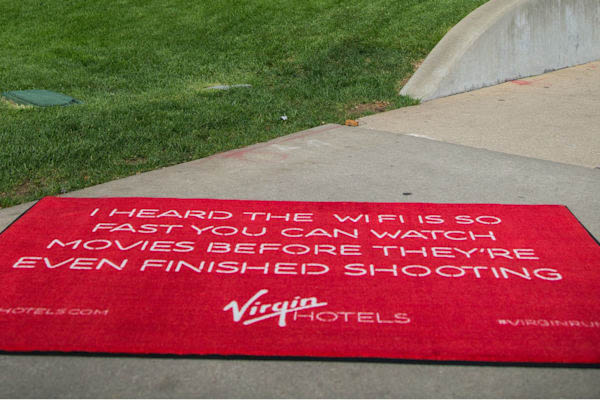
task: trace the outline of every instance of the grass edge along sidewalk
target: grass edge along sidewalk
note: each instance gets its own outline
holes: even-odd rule
[[[300,4],[287,0],[259,0],[252,2],[192,2],[188,0],[132,1],[104,4],[86,1],[73,4],[53,0],[45,2],[28,0],[0,5],[0,50],[4,58],[0,74],[0,91],[36,89],[54,90],[82,100],[86,104],[48,108],[16,107],[8,102],[0,102],[0,207],[7,207],[49,195],[58,194],[260,142],[330,122],[341,122],[379,111],[415,104],[415,100],[397,95],[402,83],[412,74],[416,63],[424,57],[451,27],[486,0],[388,0],[345,2],[330,0],[305,1]],[[206,90],[208,86],[246,84],[253,87],[235,87],[228,90]]]

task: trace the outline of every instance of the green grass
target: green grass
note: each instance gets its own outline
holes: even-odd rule
[[[369,113],[353,110],[354,106],[381,101],[394,108],[416,103],[397,94],[402,82],[413,72],[413,64],[424,57],[453,25],[486,0],[241,0],[114,0],[110,1],[72,0],[0,0],[0,90],[48,89],[68,94],[86,103],[72,107],[19,109],[0,102],[0,208],[133,174],[202,157],[331,122],[337,123]],[[254,88],[215,92],[202,90],[210,84],[250,83]]]

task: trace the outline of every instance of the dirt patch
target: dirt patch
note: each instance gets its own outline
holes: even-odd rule
[[[421,66],[424,61],[424,58],[417,60],[412,63],[413,69],[413,71],[415,71]]]
[[[9,107],[9,108],[18,109],[31,109],[35,107],[28,105],[20,105],[3,97],[0,97],[0,103],[1,103]]]
[[[23,182],[15,187],[12,192],[14,196],[18,196],[19,197],[24,196],[34,191],[34,190],[39,186],[34,183],[28,179]]]
[[[399,89],[403,88],[414,73],[420,67],[424,61],[424,59],[420,59],[415,61],[412,63],[413,70],[413,72],[412,74],[407,76],[400,82],[399,87],[400,85]]]
[[[376,113],[385,111],[390,104],[389,102],[385,101],[375,101],[375,102],[356,105],[350,111],[354,113],[359,113],[361,114],[367,112],[372,112]]]
[[[143,164],[147,162],[147,158],[141,157],[131,157],[133,158],[124,159],[123,162],[124,164],[129,165],[138,165]]]

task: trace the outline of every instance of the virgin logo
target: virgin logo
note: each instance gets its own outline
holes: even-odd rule
[[[271,318],[278,318],[278,324],[281,328],[286,326],[286,318],[287,314],[301,310],[320,307],[327,305],[325,302],[318,302],[316,297],[301,298],[299,295],[290,300],[286,300],[272,303],[261,302],[257,300],[267,293],[268,289],[261,289],[248,300],[240,307],[237,301],[232,301],[223,308],[223,311],[231,310],[234,322],[239,322],[243,320],[243,325],[248,325]]]

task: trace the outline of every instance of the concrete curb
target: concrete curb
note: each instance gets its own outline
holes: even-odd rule
[[[491,0],[467,16],[446,34],[399,93],[425,101],[501,83],[506,81],[539,74],[600,59],[600,0]]]

